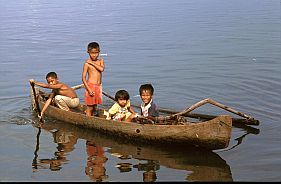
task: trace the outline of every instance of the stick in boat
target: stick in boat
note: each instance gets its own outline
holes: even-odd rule
[[[39,104],[36,93],[35,89],[34,84],[33,82],[30,82],[30,86],[31,85],[34,97],[35,105],[36,105],[36,109],[38,113],[38,114],[41,118],[39,118],[41,123],[44,123],[43,118],[42,120],[41,113],[41,112]]]
[[[79,89],[84,87],[84,84],[79,84],[81,85],[77,85],[70,88],[73,88],[75,90]]]
[[[102,91],[102,94],[114,101],[115,101],[115,98],[106,93],[107,92]]]
[[[259,125],[259,121],[254,119],[254,120],[249,121],[249,120],[242,118],[236,118],[232,117],[232,122],[234,126],[249,125]],[[194,113],[188,112],[188,113],[183,115],[183,116],[192,118],[203,119],[208,120],[213,119],[218,116],[216,115],[210,115],[206,114]],[[176,111],[168,109],[162,108],[158,108],[159,112],[167,113],[170,114],[174,114],[179,112],[177,111]]]
[[[200,101],[191,106],[183,111],[173,114],[169,116],[158,117],[157,120],[159,121],[172,119],[176,117],[177,116],[183,116],[188,113],[197,108],[207,103],[209,103],[216,106],[233,113],[243,117],[250,121],[255,121],[253,117],[250,116],[235,110],[229,107],[219,103],[209,98],[207,98],[205,99]]]

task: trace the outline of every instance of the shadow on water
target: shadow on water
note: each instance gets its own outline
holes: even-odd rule
[[[245,137],[248,135],[252,134],[254,135],[258,135],[260,133],[260,129],[254,128],[254,127],[242,124],[235,124],[235,127],[238,128],[242,129],[246,132],[241,136],[238,136],[240,137],[234,139],[237,143],[234,145],[221,151],[217,151],[219,152],[222,152],[231,150],[240,145]]]
[[[38,169],[38,165],[37,161],[39,148],[40,142],[39,142],[40,140],[41,128],[38,128],[38,132],[36,136],[36,144],[34,153],[34,157],[32,163],[32,167],[35,171],[36,170]]]
[[[37,143],[32,164],[34,170],[45,169],[49,169],[53,171],[58,171],[63,167],[63,163],[67,161],[65,153],[73,151],[78,139],[86,140],[87,164],[85,168],[85,173],[92,181],[103,181],[111,177],[106,174],[105,164],[109,158],[105,156],[105,147],[109,148],[106,152],[117,159],[119,160],[115,167],[119,169],[120,173],[131,172],[133,168],[143,173],[143,181],[156,181],[161,178],[157,178],[157,172],[160,172],[162,166],[168,168],[188,171],[186,178],[187,181],[233,181],[231,171],[229,165],[217,154],[211,151],[201,150],[193,148],[171,147],[173,146],[166,147],[153,145],[124,143],[124,141],[119,139],[109,137],[91,130],[60,122],[59,123],[55,120],[47,121],[41,128],[52,133],[55,143],[58,145],[55,153],[55,157],[50,159],[38,159],[39,141],[41,129],[38,127]],[[140,161],[136,165],[134,160],[130,162],[130,159],[136,159]]]

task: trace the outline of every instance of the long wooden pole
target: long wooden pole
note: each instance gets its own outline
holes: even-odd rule
[[[233,113],[243,117],[247,119],[250,122],[254,122],[255,126],[257,124],[258,126],[259,122],[252,117],[250,116],[235,110],[229,107],[219,103],[209,98],[207,98],[205,99],[200,101],[191,106],[183,111],[173,114],[169,116],[166,116],[157,118],[157,120],[161,121],[162,120],[167,120],[172,119],[177,116],[183,116],[187,114],[193,110],[207,103],[209,103],[216,106]]]
[[[105,92],[103,90],[102,94],[114,101],[115,101],[115,98],[111,96]]]
[[[189,112],[189,113],[182,115],[183,116],[193,118],[197,118],[208,120],[213,119],[213,118],[217,117],[217,115],[203,114],[197,113],[193,113]],[[232,121],[233,123],[239,125],[245,124],[248,125],[259,125],[259,121],[257,120],[252,120],[250,121],[246,119],[242,118],[234,118],[233,116]],[[159,108],[158,106],[158,111],[163,113],[174,114],[178,113],[180,112],[164,108]],[[134,105],[132,106],[136,107],[134,106],[138,107],[140,106]]]
[[[84,87],[84,84],[79,84],[81,85],[77,85],[70,88],[73,88],[75,90],[79,89]]]
[[[38,113],[39,116],[41,117],[41,112],[39,104],[36,93],[35,88],[34,86],[36,85],[32,82],[30,82],[31,88],[32,86],[33,95],[36,107],[36,109]],[[43,123],[44,123],[43,119],[42,118],[39,118],[40,122]]]

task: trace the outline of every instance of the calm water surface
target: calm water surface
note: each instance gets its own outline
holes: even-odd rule
[[[82,1],[0,0],[0,77],[0,137],[0,181],[221,181],[280,181],[281,159],[280,115],[281,109],[281,77],[280,0],[275,0],[231,0],[227,1],[217,0],[182,0],[168,1],[152,0],[132,1],[86,0]],[[83,62],[87,58],[86,47],[90,41],[98,41],[105,56],[105,70],[103,76],[103,89],[113,96],[115,91],[122,88],[128,90],[133,102],[139,103],[138,88],[143,83],[152,83],[155,88],[155,100],[158,106],[177,110],[181,110],[205,98],[210,98],[260,120],[260,125],[247,128],[233,127],[232,137],[228,148],[211,152],[203,152],[186,148],[166,148],[153,146],[132,144],[93,132],[64,124],[47,118],[47,126],[40,130],[33,125],[38,121],[30,106],[29,87],[28,79],[32,78],[44,82],[45,75],[50,71],[56,71],[59,75],[60,80],[72,86],[80,84]],[[210,105],[206,105],[195,111],[199,113],[224,114],[230,113]],[[83,90],[77,91],[83,102]]]

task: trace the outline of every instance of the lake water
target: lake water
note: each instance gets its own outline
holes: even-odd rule
[[[179,0],[171,1],[149,0],[115,0],[50,1],[36,0],[0,0],[0,111],[0,147],[0,181],[179,181],[280,181],[281,159],[281,114],[281,77],[280,0],[228,0]],[[127,89],[133,102],[139,103],[138,87],[144,83],[152,83],[155,89],[154,99],[158,106],[179,111],[205,98],[210,98],[244,113],[252,116],[260,121],[260,126],[252,126],[248,129],[233,127],[231,140],[228,148],[211,152],[200,152],[186,148],[176,149],[144,145],[133,145],[88,130],[82,129],[49,119],[46,120],[47,128],[39,129],[33,125],[39,120],[31,109],[28,79],[33,78],[44,83],[46,73],[53,71],[57,72],[60,80],[72,86],[82,84],[81,75],[83,63],[87,57],[86,45],[93,40],[100,43],[102,53],[106,53],[105,60],[105,70],[103,74],[103,90],[114,96],[116,89]],[[204,105],[193,112],[211,114],[232,114],[211,105]],[[79,96],[83,102],[83,90],[78,90]]]

